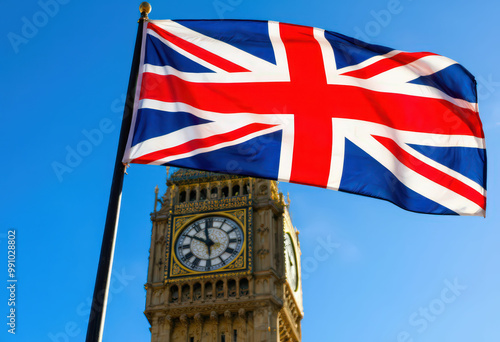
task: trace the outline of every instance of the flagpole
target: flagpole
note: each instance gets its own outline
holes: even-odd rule
[[[141,17],[138,22],[139,23],[129,81],[118,146],[109,198],[108,207],[103,236],[98,267],[93,295],[90,315],[87,329],[86,342],[102,342],[102,337],[110,282],[110,278],[113,260],[120,205],[125,170],[125,166],[122,161],[126,146],[131,124],[135,93],[139,69],[144,22],[148,20],[148,15],[151,10],[151,5],[144,1],[140,6]]]

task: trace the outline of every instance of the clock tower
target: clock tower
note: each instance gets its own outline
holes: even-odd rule
[[[153,222],[148,272],[145,314],[151,326],[152,342],[256,342],[301,341],[301,320],[303,316],[300,256],[300,247],[297,230],[293,227],[288,210],[289,205],[279,192],[275,181],[185,169],[179,169],[167,179],[167,190],[162,199],[155,199],[155,208],[151,216]],[[157,202],[162,205],[157,211]]]

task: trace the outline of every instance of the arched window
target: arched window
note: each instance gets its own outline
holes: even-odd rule
[[[179,195],[179,203],[184,203],[186,200],[186,191],[182,191]]]
[[[232,189],[232,195],[235,196],[239,196],[240,194],[240,186],[238,185],[234,185]]]
[[[210,194],[211,192],[211,194],[210,198],[213,199],[217,198],[218,194],[218,190],[217,187],[213,187],[211,190]]]
[[[228,281],[228,296],[231,297],[236,297],[236,281],[233,279],[232,279]]]
[[[181,301],[184,302],[190,301],[191,297],[190,292],[190,286],[187,284],[186,284],[182,286],[182,290],[181,293],[182,297]]]
[[[247,279],[246,278],[242,278],[241,280],[240,278],[239,288],[240,292],[240,296],[248,296],[249,292],[249,283]]]
[[[243,195],[247,195],[249,192],[249,186],[248,182],[245,182],[243,185],[242,189],[242,193]]]
[[[196,199],[196,189],[195,191],[194,189],[190,191],[189,201],[192,202],[190,201],[195,201]]]
[[[178,302],[179,296],[178,286],[174,285],[170,288],[170,303],[174,303]]]
[[[225,198],[229,196],[229,190],[227,186],[224,186],[222,189],[221,194],[222,198]]]
[[[202,201],[207,199],[207,188],[206,190],[205,188],[201,190],[200,193],[200,200],[202,200]]]
[[[216,294],[217,298],[224,298],[224,284],[222,280],[221,280],[216,283]]]
[[[207,299],[209,300],[213,298],[213,287],[211,282],[209,282],[205,284],[205,299]]]
[[[200,283],[196,283],[193,287],[193,298],[196,302],[196,300],[201,300],[202,298],[201,285]]]

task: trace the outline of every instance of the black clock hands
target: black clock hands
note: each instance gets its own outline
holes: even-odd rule
[[[292,257],[289,252],[288,256],[289,262],[289,266],[292,267],[294,265],[292,259]]]
[[[210,239],[208,230],[208,226],[205,226],[205,234],[206,238],[204,239],[197,236],[192,236],[192,238],[196,240],[204,243],[207,247],[209,257],[211,257],[211,245],[212,247],[215,243]]]
[[[205,239],[200,238],[196,236],[193,236],[193,239],[197,240],[206,244],[207,243]]]
[[[209,258],[211,257],[211,246],[215,244],[214,243],[211,239],[210,240],[208,228],[208,224],[206,222],[205,227],[205,234],[206,238],[205,243],[207,246]]]
[[[208,224],[206,222],[205,227],[205,233],[206,239],[207,241],[211,239],[209,239]]]

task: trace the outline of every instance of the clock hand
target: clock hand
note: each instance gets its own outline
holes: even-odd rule
[[[214,245],[214,243],[210,238],[209,236],[208,225],[205,225],[205,234],[206,238],[205,243],[206,243],[208,248],[209,248],[209,252],[210,250],[210,246]]]
[[[288,253],[288,259],[290,266],[293,266],[292,255],[291,257],[290,253]]]
[[[207,244],[207,241],[203,239],[196,236],[193,236],[192,238],[204,243]]]
[[[211,247],[214,243],[214,242],[210,240],[206,240],[198,237],[197,236],[193,236],[192,238],[201,242],[205,243],[207,247],[209,256],[210,258],[211,252],[210,245]]]

